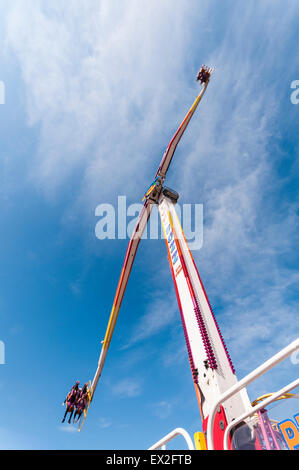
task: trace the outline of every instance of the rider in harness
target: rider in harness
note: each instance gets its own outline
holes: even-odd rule
[[[78,400],[77,399],[76,409],[73,422],[78,422],[85,408],[89,398],[88,395],[88,385],[86,382],[83,387],[80,393]],[[76,418],[77,416],[77,420]]]
[[[70,413],[70,417],[68,423],[71,424],[71,419],[76,405],[78,400],[80,391],[79,388],[79,381],[77,381],[68,394],[63,404],[66,404],[66,409],[64,417],[62,421],[62,423],[64,423],[66,418],[67,413]]]

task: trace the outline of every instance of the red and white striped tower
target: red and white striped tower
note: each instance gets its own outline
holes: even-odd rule
[[[167,247],[169,263],[174,284],[184,332],[192,375],[203,420],[203,428],[205,429],[210,410],[212,406],[220,395],[237,382],[234,368],[199,274],[175,210],[175,201],[169,195],[172,191],[162,192],[159,202],[159,210]],[[252,407],[245,389],[224,403],[223,408],[219,410],[219,419],[215,426],[219,426],[219,440],[225,429],[226,425]],[[214,429],[217,435],[218,430]]]

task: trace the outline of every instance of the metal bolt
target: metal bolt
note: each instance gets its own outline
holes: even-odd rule
[[[219,423],[220,429],[223,431],[225,427],[224,422],[222,419]]]

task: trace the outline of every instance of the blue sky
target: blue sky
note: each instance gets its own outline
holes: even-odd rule
[[[0,447],[6,449],[144,449],[179,425],[193,434],[201,425],[163,241],[144,240],[140,246],[103,373],[84,431],[80,434],[60,424],[63,413],[62,401],[74,380],[88,381],[94,374],[128,240],[97,240],[95,209],[101,203],[116,204],[118,195],[126,195],[128,204],[139,202],[152,180],[166,146],[199,90],[194,79],[202,62],[216,68],[206,94],[175,155],[166,183],[181,193],[180,203],[203,203],[204,213],[203,248],[193,253],[237,371],[239,379],[298,336],[298,105],[291,104],[291,81],[299,79],[298,46],[298,1],[206,1],[75,0],[71,1],[18,0],[1,3],[0,28],[1,62],[0,80],[5,83],[6,103],[0,106],[0,181],[1,231],[0,338],[5,344],[6,364],[0,366],[0,392],[1,396]],[[299,367],[288,361],[276,372],[249,389],[251,399],[294,380]]]

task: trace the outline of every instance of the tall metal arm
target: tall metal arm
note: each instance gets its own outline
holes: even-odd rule
[[[175,151],[178,144],[206,90],[209,80],[206,80],[202,89],[196,98],[193,104],[173,137],[164,154],[155,177],[159,179],[159,184],[155,187],[155,191],[146,199],[144,206],[140,214],[133,234],[129,242],[125,258],[115,296],[100,356],[97,369],[92,384],[91,396],[93,397],[100,377],[102,372],[105,361],[115,326],[123,298],[136,254],[139,243],[151,213],[152,208],[154,203],[158,201],[162,189],[162,185],[164,181]]]
[[[144,205],[142,211],[141,211],[135,228],[128,245],[123,266],[117,288],[105,336],[98,364],[98,367],[92,383],[92,398],[93,396],[103,369],[104,364],[114,330],[117,319],[123,298],[133,264],[139,243],[149,218],[153,206],[152,202],[147,200]]]
[[[204,85],[201,91],[196,98],[193,104],[170,142],[163,156],[157,171],[156,176],[159,176],[165,178],[173,157],[174,153],[179,142],[187,127],[199,104],[205,92],[209,82],[208,79],[204,84]]]

